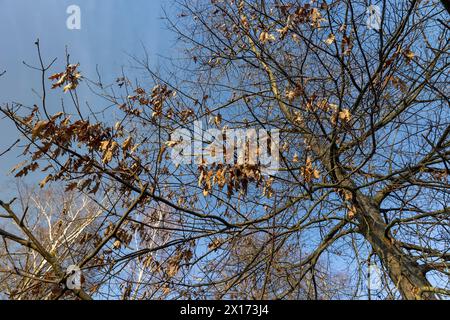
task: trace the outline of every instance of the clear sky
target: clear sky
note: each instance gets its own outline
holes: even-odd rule
[[[110,80],[120,75],[122,67],[128,67],[131,63],[128,54],[143,55],[143,44],[148,51],[153,64],[157,64],[159,55],[166,56],[170,55],[171,35],[162,19],[164,9],[170,10],[170,0],[45,0],[0,0],[0,74],[6,69],[6,74],[0,78],[0,104],[15,101],[31,106],[40,99],[31,89],[39,90],[39,72],[31,70],[24,65],[22,60],[34,66],[38,63],[35,42],[39,37],[43,56],[48,62],[57,57],[57,62],[51,73],[59,72],[65,64],[64,53],[67,45],[71,55],[71,62],[79,62],[82,73],[92,79],[96,79],[96,65],[105,80]],[[6,192],[9,188],[6,182],[13,180],[6,175],[14,165],[21,161],[17,158],[18,150],[0,158],[0,192]],[[0,154],[17,139],[17,132],[8,120],[0,119]],[[69,5],[78,5],[81,10],[81,30],[69,30],[65,24],[70,15],[66,12]],[[49,92],[51,104],[50,111],[59,110],[60,106],[53,99],[60,99],[61,92]],[[88,100],[85,95],[81,100]]]

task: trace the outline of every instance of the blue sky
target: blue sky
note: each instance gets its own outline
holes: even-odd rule
[[[153,65],[157,65],[159,56],[170,56],[171,35],[162,19],[163,8],[170,10],[171,1],[167,0],[70,0],[0,0],[0,73],[6,70],[6,74],[0,78],[0,103],[15,101],[31,106],[39,101],[38,96],[32,91],[34,87],[39,93],[40,79],[39,72],[31,70],[24,65],[22,60],[34,66],[38,63],[35,42],[39,37],[43,56],[48,62],[57,57],[57,63],[49,72],[53,73],[61,71],[65,63],[65,48],[67,44],[71,57],[71,62],[79,62],[82,73],[92,79],[96,78],[96,65],[105,81],[114,79],[121,74],[121,68],[131,64],[128,54],[143,55],[143,44],[147,50]],[[5,183],[12,181],[12,177],[7,175],[11,168],[20,161],[17,157],[19,152],[17,150],[0,158],[0,192],[12,192],[11,187]],[[0,153],[17,139],[17,132],[9,121],[0,118]],[[65,12],[70,5],[78,5],[81,10],[81,30],[69,30],[66,26],[66,21],[70,15]],[[56,102],[61,93],[49,92],[49,99],[52,103],[50,110],[55,112],[61,108]],[[91,100],[86,91],[80,100]]]

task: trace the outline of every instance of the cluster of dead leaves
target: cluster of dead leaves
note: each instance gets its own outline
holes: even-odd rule
[[[326,9],[326,5],[324,2],[319,9],[319,7],[313,7],[307,3],[306,4],[297,6],[294,11],[288,16],[288,21],[294,24],[303,24],[308,23],[311,27],[316,28],[320,28],[322,22],[325,22],[326,20],[322,15],[321,10]]]
[[[112,248],[113,250],[117,250],[121,248],[123,246],[128,246],[131,242],[133,237],[132,233],[131,233],[123,228],[121,228],[113,235],[115,239],[113,243]],[[110,222],[108,226],[105,230],[104,234],[107,236],[111,235],[114,232],[115,226],[114,224]]]
[[[415,53],[409,48],[403,48],[399,45],[396,50],[385,62],[383,67],[386,68],[390,67],[392,65],[396,62],[399,57],[403,56],[406,62],[406,64],[410,64],[416,57]]]
[[[100,145],[100,149],[103,153],[102,161],[104,164],[108,164],[112,159],[114,154],[115,154],[119,147],[118,143],[114,141],[110,140],[104,140],[106,141],[102,141]]]
[[[322,23],[327,20],[322,15],[321,10],[327,8],[325,3],[318,7],[314,7],[309,4],[299,5],[294,7],[294,5],[280,7],[280,4],[275,6],[282,9],[283,13],[286,17],[286,22],[284,26],[276,29],[279,40],[284,40],[293,26],[300,24],[308,24],[313,28],[320,28]],[[259,34],[259,40],[261,44],[277,42],[277,38],[267,28],[263,27],[264,30]],[[243,14],[244,6],[241,2],[238,5],[238,9],[241,14],[240,21],[241,27],[245,30],[250,30],[250,25],[248,15]],[[257,16],[255,13],[254,15],[250,15],[252,20],[257,20]],[[292,36],[294,40],[297,35],[294,33]]]
[[[164,103],[167,99],[176,95],[175,91],[171,90],[165,85],[159,85],[159,84],[153,87],[150,94],[146,92],[146,90],[140,87],[136,88],[135,91],[136,95],[128,96],[128,99],[132,101],[137,101],[141,106],[145,106],[144,105],[153,107],[153,111],[152,116],[153,118],[162,116],[163,108]]]
[[[348,56],[351,54],[353,47],[353,42],[351,38],[345,35],[343,35],[341,45],[341,49],[342,53],[344,56]]]
[[[347,211],[347,218],[351,220],[352,220],[356,217],[357,213],[357,209],[353,201],[353,194],[349,190],[341,189],[337,189],[336,191],[340,197],[344,200],[345,204],[345,207]]]
[[[308,158],[307,156],[306,163],[300,170],[302,176],[305,182],[309,183],[314,179],[319,179],[320,177],[320,173],[318,169],[313,166],[312,160],[309,156]]]
[[[276,40],[275,36],[272,34],[266,31],[262,31],[259,37],[260,42],[263,43],[272,42]]]
[[[403,55],[406,59],[407,64],[409,64],[415,57],[415,53],[409,48],[408,48],[404,50],[403,51],[402,53]]]
[[[168,260],[167,263],[167,268],[166,272],[168,277],[172,278],[177,275],[181,267],[182,262],[183,263],[188,264],[192,258],[193,254],[192,250],[188,248],[184,250],[178,249],[176,251]]]
[[[203,188],[203,195],[206,197],[211,193],[214,186],[218,186],[219,190],[220,190],[227,186],[227,194],[230,198],[234,192],[241,192],[246,195],[249,182],[256,182],[258,185],[263,179],[260,169],[257,165],[244,164],[244,165],[221,165],[212,166],[211,170],[204,165],[200,165],[198,169],[200,173],[198,181],[198,185]]]
[[[342,37],[341,43],[340,48],[341,46],[341,51],[344,56],[348,56],[351,54],[353,47],[353,42],[350,37],[344,34]],[[324,42],[329,46],[333,44],[333,43],[337,41],[336,38],[335,34],[331,33],[330,33]]]
[[[352,117],[349,109],[345,108],[339,110],[339,106],[333,103],[331,103],[326,99],[319,99],[314,95],[306,100],[306,110],[312,112],[316,112],[314,111],[320,110],[327,113],[331,112],[331,120],[332,124],[336,125],[338,118],[342,121],[347,123],[351,121]]]
[[[212,251],[214,251],[221,247],[223,244],[223,240],[219,238],[214,238],[208,245],[208,249]]]
[[[305,163],[300,169],[300,173],[304,181],[308,183],[312,182],[315,179],[319,179],[320,177],[320,172],[313,164],[311,157],[307,157]],[[300,162],[300,157],[299,159],[298,153],[295,153],[293,158],[293,162],[296,163]]]
[[[132,235],[126,231],[122,229],[119,229],[115,236],[116,238],[115,242],[113,244],[113,248],[117,250],[121,248],[121,246],[128,246],[132,240]]]
[[[29,154],[30,161],[18,164],[12,171],[20,170],[15,175],[19,178],[39,169],[41,159],[46,164],[48,158],[54,159],[56,164],[51,164],[40,170],[44,172],[52,168],[52,173],[47,175],[39,184],[42,189],[49,181],[69,180],[66,191],[70,191],[75,189],[82,190],[86,189],[91,193],[95,194],[99,189],[103,172],[96,167],[99,163],[109,164],[115,155],[117,159],[116,168],[121,174],[121,178],[127,180],[132,179],[141,167],[137,156],[131,156],[137,147],[131,137],[124,137],[120,130],[113,131],[111,127],[106,127],[99,123],[91,123],[86,120],[71,121],[69,116],[60,112],[51,117],[47,120],[43,120],[38,117],[35,110],[28,116],[21,119],[22,125],[32,138],[32,142],[25,148],[24,154]],[[70,179],[72,175],[80,174],[89,178],[74,181]],[[76,150],[80,148],[84,149],[77,157],[67,151]],[[96,159],[99,152],[101,156],[99,160]],[[124,156],[120,158],[120,150]],[[34,147],[39,142],[39,148]]]
[[[331,118],[331,123],[334,125],[336,125],[338,121],[339,120],[345,124],[346,124],[350,123],[352,119],[352,115],[350,111],[350,110],[345,108],[339,111],[337,106],[336,105],[332,105],[336,108],[333,109],[335,110],[332,115]]]
[[[56,80],[56,82],[52,85],[52,89],[58,88],[64,86],[62,91],[66,92],[70,90],[75,90],[78,85],[81,78],[82,78],[81,74],[76,70],[79,66],[79,64],[69,64],[64,72],[54,74],[48,78],[51,80]]]
[[[330,45],[335,42],[336,37],[335,36],[333,33],[331,33],[324,42],[328,45]]]
[[[400,78],[393,75],[388,75],[384,80],[382,85],[384,89],[388,84],[391,84],[394,88],[399,90],[403,93],[406,93],[408,90],[408,88],[405,82],[401,79]]]
[[[345,108],[340,110],[337,104],[329,103],[327,99],[319,99],[314,95],[305,99],[305,110],[309,112],[314,112],[321,111],[328,114],[331,112],[331,124],[336,125],[339,120],[346,124],[350,123],[352,119],[352,115],[349,109]],[[285,95],[286,99],[291,103],[300,96],[304,96],[305,94],[304,90],[299,86],[297,88],[291,89],[286,90]],[[294,111],[294,121],[298,124],[303,124],[305,119],[304,118],[301,111]]]
[[[305,94],[303,88],[299,85],[298,85],[291,89],[287,89],[285,95],[287,100],[291,103],[297,98]]]

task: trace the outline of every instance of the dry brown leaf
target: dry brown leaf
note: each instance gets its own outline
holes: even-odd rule
[[[334,34],[330,34],[325,41],[325,42],[327,45],[331,45],[335,40],[335,36]]]
[[[49,174],[51,175],[46,176],[39,184],[40,188],[44,188],[48,181],[50,181],[53,177],[53,175]]]
[[[344,109],[340,112],[339,113],[339,118],[342,120],[346,122],[350,122],[352,117],[350,111],[348,109]]]
[[[403,54],[406,58],[407,63],[409,63],[413,60],[415,56],[414,52],[409,49],[407,49],[403,51]]]
[[[39,136],[43,129],[47,126],[48,122],[43,120],[42,121],[38,121],[35,125],[32,130],[32,137],[33,139],[38,136]]]
[[[264,31],[260,34],[259,39],[261,43],[264,43],[274,41],[275,41],[275,37],[271,34],[265,31]]]
[[[131,147],[132,143],[132,138],[131,136],[129,137],[123,142],[122,146],[123,150],[127,150]]]

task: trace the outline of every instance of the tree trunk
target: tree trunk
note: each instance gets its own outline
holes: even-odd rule
[[[395,240],[387,230],[387,225],[384,221],[378,205],[373,199],[361,193],[342,167],[335,159],[332,150],[315,138],[310,136],[315,153],[321,156],[322,164],[326,167],[331,174],[335,183],[343,188],[343,190],[353,191],[351,200],[356,209],[356,217],[359,227],[359,231],[370,244],[372,248],[377,255],[388,272],[389,276],[404,299],[409,300],[435,300],[436,296],[433,292],[425,291],[428,288],[432,287],[427,279],[423,269],[419,265],[412,257],[402,251],[402,250]]]
[[[435,294],[424,290],[428,288],[432,287],[427,279],[423,270],[415,260],[408,254],[404,253],[391,234],[386,232],[387,226],[383,219],[377,203],[371,198],[358,191],[352,193],[352,202],[356,209],[356,218],[359,225],[359,231],[370,244],[372,248],[377,255],[388,272],[389,276],[405,300],[436,300]],[[344,187],[350,190],[358,190],[356,186],[341,167],[334,165],[330,160],[322,162],[335,174],[335,183],[339,182]],[[325,154],[325,159],[330,158],[329,154]]]
[[[403,298],[409,300],[433,300],[437,298],[432,292],[422,292],[426,288],[430,288],[431,286],[422,269],[411,257],[404,253],[395,241],[395,239],[390,237],[386,232],[387,226],[382,219],[382,216],[376,204],[369,198],[358,192],[356,196],[357,219],[360,225],[360,232],[371,245],[373,249],[382,262],[384,266],[388,271],[390,277],[400,292]]]

